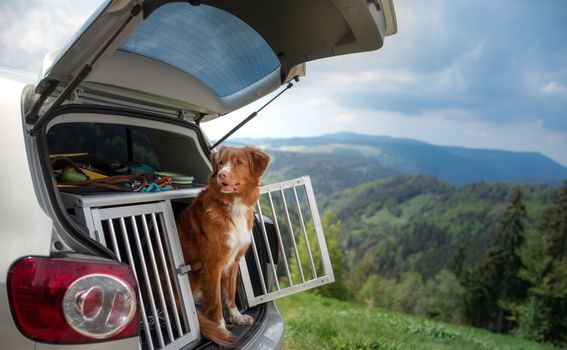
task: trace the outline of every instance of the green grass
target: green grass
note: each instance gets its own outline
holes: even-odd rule
[[[309,293],[301,293],[278,300],[277,305],[285,320],[285,338],[284,349],[291,350],[314,349],[334,349],[338,350],[355,349],[359,350],[368,349],[484,349],[496,350],[517,349],[555,349],[554,347],[541,345],[510,336],[499,335],[483,330],[443,323],[386,311],[357,304],[319,297]]]

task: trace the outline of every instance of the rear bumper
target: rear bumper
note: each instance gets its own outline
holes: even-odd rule
[[[274,302],[272,301],[257,306],[250,310],[246,313],[252,315],[256,320],[253,325],[245,327],[236,327],[231,330],[236,337],[237,341],[240,345],[237,349],[252,350],[260,349],[271,350],[273,349],[278,350],[283,347],[284,331],[284,326],[282,318]],[[209,341],[192,350],[214,350],[223,349],[221,346]]]
[[[261,326],[260,330],[256,332],[254,336],[250,338],[250,340],[242,344],[241,349],[280,349],[283,347],[284,333],[284,324],[281,315],[274,302],[273,301],[266,303],[266,314]]]

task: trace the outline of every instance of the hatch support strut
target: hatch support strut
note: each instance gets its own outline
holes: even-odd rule
[[[86,64],[67,86],[65,88],[49,108],[43,115],[39,120],[37,115],[39,108],[35,108],[26,117],[26,122],[35,121],[36,123],[29,132],[33,137],[42,126],[48,121],[48,117],[67,99],[82,81],[92,70],[92,68],[90,65]]]
[[[225,135],[221,138],[214,144],[210,148],[211,151],[213,149],[222,143],[228,138],[251,120],[258,115],[259,112],[284,93],[292,87],[293,87],[293,83],[289,82],[284,90],[283,90],[265,104],[259,109],[251,114],[245,119],[237,125]],[[296,82],[300,82],[298,76],[297,76],[292,79]]]

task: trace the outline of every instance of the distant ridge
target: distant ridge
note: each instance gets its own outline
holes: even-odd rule
[[[567,177],[567,168],[539,153],[533,152],[520,152],[433,145],[425,142],[409,139],[367,135],[347,132],[310,137],[276,138],[235,138],[229,143],[236,144],[253,144],[268,150],[306,154],[321,154],[363,157],[373,164],[379,165],[383,169],[391,169],[392,172],[408,174],[428,174],[457,185],[483,181],[496,182],[540,183],[558,185]]]

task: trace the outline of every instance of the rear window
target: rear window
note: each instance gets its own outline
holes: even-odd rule
[[[280,67],[280,62],[270,47],[257,32],[240,19],[224,11],[206,5],[194,6],[183,3],[171,3],[160,7],[118,48],[121,50],[145,56],[173,66],[201,81],[219,96],[224,97],[242,90],[267,76]]]
[[[49,130],[47,136],[48,148],[50,155],[59,154],[67,155],[80,154],[86,154],[110,161],[136,162],[149,165],[154,169],[159,170],[160,165],[153,147],[148,137],[142,132],[126,126],[121,125],[94,123],[66,123],[55,125]]]

